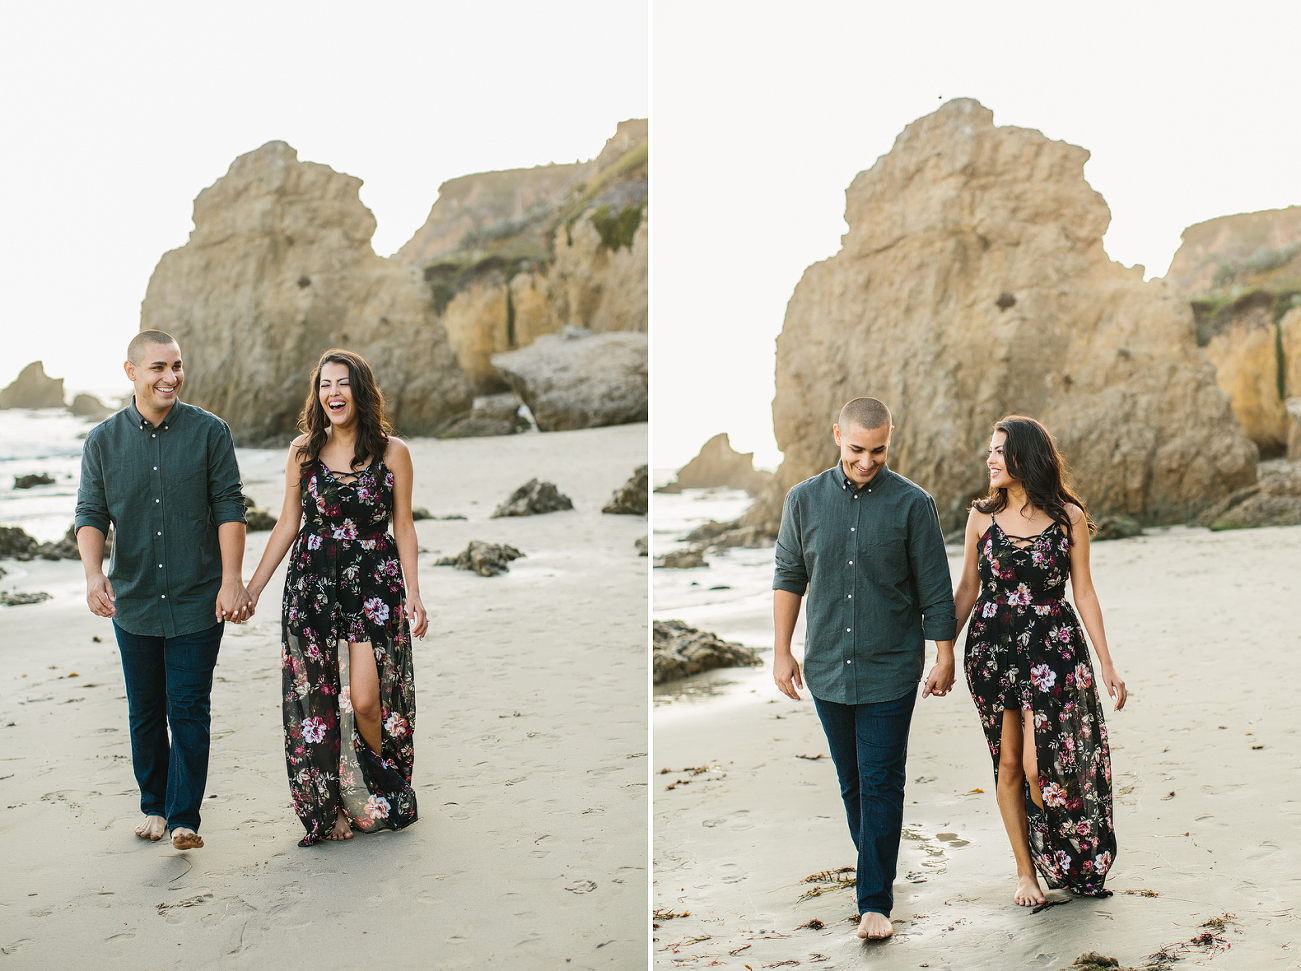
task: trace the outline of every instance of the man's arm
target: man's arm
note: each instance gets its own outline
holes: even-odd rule
[[[222,562],[222,580],[214,608],[217,621],[229,620],[237,624],[253,616],[254,607],[242,580],[242,567],[246,536],[245,513],[241,483],[232,441],[228,428],[222,422],[219,433],[209,436],[208,481],[209,500],[214,518],[218,526],[218,539]]]
[[[96,443],[88,439],[83,451],[75,517],[76,540],[85,573],[87,586],[86,599],[92,613],[109,618],[115,616],[115,596],[111,583],[102,571],[106,537],[110,523],[103,482],[102,468]]]
[[[797,690],[804,687],[798,663],[793,656],[791,644],[804,593],[808,584],[807,570],[803,558],[800,515],[799,507],[789,493],[786,498],[775,554],[774,597],[774,651],[773,674],[775,682],[782,693],[795,700],[801,700]]]
[[[239,521],[222,523],[218,527],[218,539],[222,562],[222,581],[215,604],[215,616],[218,621],[229,620],[237,624],[253,616],[254,610],[250,597],[242,581],[242,567],[246,535],[246,523]]]
[[[956,623],[951,578],[942,532],[933,500],[928,496],[925,502],[916,502],[910,512],[909,545],[910,568],[917,583],[923,618],[924,637],[937,643],[937,660],[925,682],[923,698],[932,694],[943,697],[949,693],[955,678],[954,646],[956,639]]]

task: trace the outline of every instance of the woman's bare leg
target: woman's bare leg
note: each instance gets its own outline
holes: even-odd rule
[[[1018,881],[1014,899],[1020,906],[1036,906],[1046,899],[1039,885],[1030,852],[1024,798],[1025,773],[1024,768],[1024,744],[1021,711],[1004,710],[1000,748],[1000,760],[997,784],[997,802],[1015,857]]]
[[[381,722],[381,710],[378,675],[372,646],[369,642],[349,643],[349,688],[354,717],[360,736],[375,755],[382,755]]]

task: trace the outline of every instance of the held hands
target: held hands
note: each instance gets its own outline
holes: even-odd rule
[[[1106,664],[1101,667],[1101,679],[1111,697],[1115,699],[1114,710],[1119,710],[1123,708],[1127,698],[1127,692],[1125,684],[1119,676],[1112,665]]]
[[[784,694],[794,700],[800,700],[800,696],[796,689],[804,687],[798,662],[794,658],[790,653],[776,655],[773,664],[773,676],[778,689]]]
[[[922,695],[924,698],[933,695],[944,698],[951,690],[955,679],[955,661],[952,654],[945,655],[941,653],[926,680]]]
[[[111,583],[102,572],[95,576],[87,578],[87,593],[86,597],[89,608],[95,615],[108,618],[115,617],[115,596]]]
[[[239,579],[223,580],[215,605],[215,616],[218,621],[229,621],[238,624],[251,618],[255,612],[255,606],[247,590]]]
[[[411,624],[411,634],[422,640],[428,629],[428,616],[419,594],[408,594],[406,602],[406,615]]]

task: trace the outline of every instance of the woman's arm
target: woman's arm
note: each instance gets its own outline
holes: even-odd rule
[[[988,528],[991,517],[972,508],[970,512],[964,536],[964,559],[960,579],[954,594],[958,633],[962,633],[980,593],[980,581],[978,567],[978,548],[980,538]]]
[[[1071,583],[1075,606],[1098,656],[1102,682],[1115,702],[1114,711],[1123,708],[1127,695],[1124,683],[1114,669],[1106,639],[1100,603],[1092,583],[1089,562],[1090,537],[1086,518],[1082,510],[1073,504],[1068,504],[1066,508],[1070,519],[1071,541]]]
[[[400,439],[390,436],[383,463],[394,473],[393,531],[406,587],[406,614],[412,625],[411,631],[414,636],[422,638],[428,629],[428,617],[419,593],[418,568],[418,542],[412,514],[411,502],[414,474],[409,449]]]
[[[286,462],[285,495],[280,516],[272,531],[257,568],[246,588],[255,606],[271,577],[289,550],[298,532],[302,518],[302,506],[298,449],[304,438],[300,436],[291,444]]]

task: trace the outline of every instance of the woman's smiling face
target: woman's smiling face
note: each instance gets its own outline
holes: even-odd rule
[[[356,413],[349,378],[349,369],[347,365],[339,362],[328,362],[321,369],[318,387],[318,397],[330,424],[334,426],[346,426],[356,421]]]
[[[1004,450],[1007,434],[1001,430],[996,430],[992,435],[987,456],[987,466],[989,473],[990,485],[992,489],[1007,488],[1017,480],[1008,471]]]

